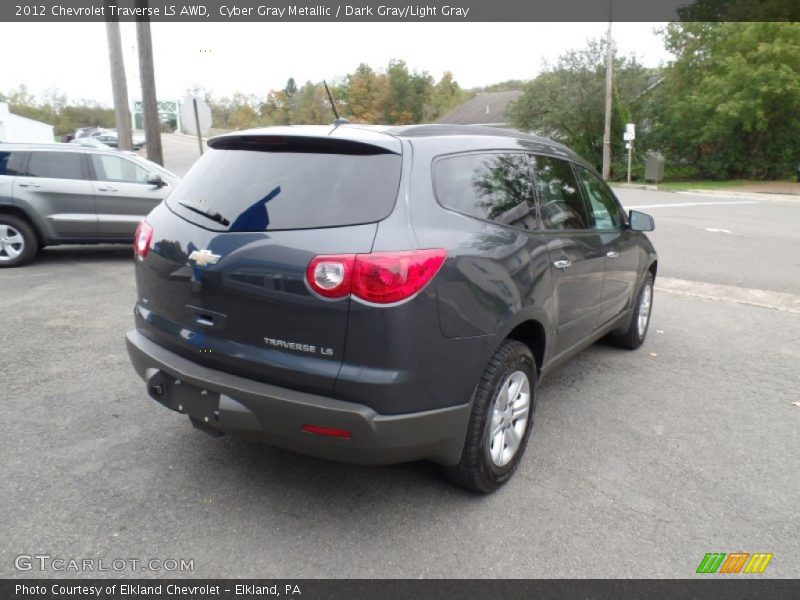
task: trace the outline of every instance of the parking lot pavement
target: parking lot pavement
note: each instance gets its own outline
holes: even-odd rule
[[[197,139],[194,137],[182,134],[162,134],[162,148],[164,159],[164,167],[182,178],[195,161],[199,158],[200,154]],[[205,145],[203,149],[208,149]]]
[[[650,236],[659,253],[659,275],[675,278],[800,295],[800,203],[785,200],[774,194],[771,199],[749,200],[736,196],[688,194],[627,189],[615,189],[616,193],[627,209],[638,209],[653,215],[657,228]]]
[[[429,463],[372,468],[330,463],[263,446],[210,437],[193,429],[186,419],[152,402],[129,365],[123,342],[135,297],[130,248],[104,247],[48,249],[28,268],[0,271],[0,383],[7,426],[0,440],[5,476],[0,484],[0,577],[65,575],[14,570],[14,556],[41,553],[64,558],[193,558],[195,571],[166,575],[248,577],[691,577],[706,552],[774,552],[764,577],[800,577],[800,519],[796,505],[800,492],[800,407],[796,406],[800,357],[800,314],[737,303],[734,298],[706,299],[659,290],[649,337],[642,349],[631,353],[597,343],[542,382],[533,438],[515,479],[493,496],[479,497],[444,483]],[[698,260],[708,253],[729,251],[723,236],[694,230],[721,220],[721,226],[762,224],[763,230],[747,231],[739,243],[766,253],[798,216],[761,205],[760,212],[743,205],[648,209],[656,216],[661,275],[677,281],[733,281],[740,266],[735,260]],[[793,285],[768,269],[758,274],[751,264],[743,283],[792,295]],[[661,204],[663,198],[638,194],[626,204]],[[694,254],[681,243],[697,244]],[[160,571],[132,575],[161,576]]]

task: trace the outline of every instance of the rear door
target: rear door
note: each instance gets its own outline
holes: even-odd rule
[[[25,153],[17,151],[12,152],[0,150],[0,205],[4,204],[8,205],[13,203],[13,187],[15,179],[23,166],[26,159]]]
[[[117,239],[132,239],[138,222],[169,194],[172,187],[151,185],[147,183],[150,173],[141,166],[124,157],[106,153],[89,153],[93,174],[93,187],[97,209],[98,236],[102,238]]]
[[[138,311],[146,333],[165,346],[200,363],[267,382],[319,393],[331,393],[342,360],[350,299],[328,300],[313,294],[305,283],[307,265],[315,255],[370,253],[378,222],[392,212],[398,192],[401,163],[399,143],[396,150],[332,139],[249,136],[246,140],[219,142],[196,163],[165,202],[147,218],[154,231],[150,253],[136,268],[140,299]]]
[[[40,150],[32,150],[29,155],[24,175],[18,176],[15,181],[14,191],[15,199],[18,203],[26,205],[47,219],[55,236],[62,239],[82,240],[95,238],[97,233],[97,222],[94,196],[83,154],[79,152]]]
[[[556,334],[553,346],[554,357],[570,349],[590,335],[598,324],[601,311],[601,303],[605,257],[603,239],[591,228],[589,211],[584,201],[570,163],[565,160],[547,156],[533,155],[532,159],[537,195],[554,285],[554,310],[556,325]]]
[[[580,165],[576,165],[575,169],[590,210],[590,224],[599,236],[605,255],[604,279],[601,300],[602,305],[599,325],[606,323],[621,313],[628,304],[634,292],[639,265],[640,252],[635,233],[629,230],[625,225],[625,217],[621,206],[610,188],[596,175]]]

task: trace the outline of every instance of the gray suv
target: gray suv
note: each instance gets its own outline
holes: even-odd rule
[[[631,350],[643,344],[650,319],[658,256],[644,232],[654,229],[651,217],[633,210],[627,215],[615,195],[587,162],[565,147],[549,140],[507,130],[462,126],[375,127],[346,125],[270,128],[216,137],[171,195],[141,222],[134,245],[138,296],[127,344],[132,362],[153,400],[184,416],[204,432],[253,439],[328,459],[376,464],[429,459],[440,464],[453,482],[486,493],[508,481],[522,456],[533,425],[538,380],[581,349],[603,337]]]
[[[115,151],[60,144],[22,144],[0,143],[0,268],[20,266],[33,259],[39,248],[52,245],[94,243],[131,243],[138,222],[169,194],[178,181],[178,177],[156,164],[138,157],[123,155]]]

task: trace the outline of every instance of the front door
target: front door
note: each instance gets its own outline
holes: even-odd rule
[[[628,305],[634,293],[638,274],[640,253],[635,234],[626,227],[623,209],[615,196],[606,183],[596,175],[583,167],[576,165],[575,169],[590,211],[590,226],[598,233],[605,258],[605,265],[599,326],[618,316]]]
[[[90,157],[94,173],[93,187],[97,206],[98,237],[110,239],[127,239],[132,238],[138,223],[159,203],[166,197],[170,190],[169,186],[155,186],[147,183],[150,173],[141,166],[126,158],[110,154],[92,153]]]
[[[531,156],[541,217],[550,261],[550,267],[553,283],[553,312],[555,320],[555,337],[551,352],[554,357],[568,350],[588,337],[597,326],[600,318],[605,254],[603,238],[590,227],[590,214],[579,190],[579,186],[569,162],[560,159],[539,155]]]

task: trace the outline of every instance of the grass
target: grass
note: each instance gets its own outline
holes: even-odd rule
[[[661,182],[657,184],[659,189],[671,191],[700,190],[730,189],[760,182],[745,180],[710,181],[704,180],[702,181],[683,181]]]

